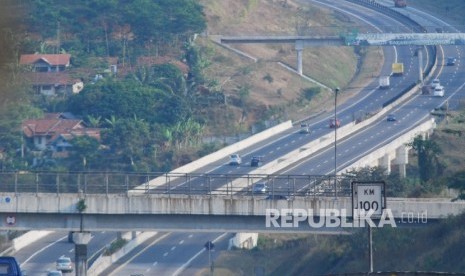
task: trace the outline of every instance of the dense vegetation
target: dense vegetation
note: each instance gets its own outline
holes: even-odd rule
[[[61,1],[53,0],[8,2],[10,10],[21,11],[18,17],[4,22],[2,46],[2,69],[6,72],[1,92],[0,127],[2,151],[1,168],[5,170],[21,169],[100,170],[153,171],[164,171],[195,158],[196,154],[184,153],[198,148],[204,127],[204,119],[197,115],[200,109],[195,100],[199,89],[209,90],[204,86],[205,78],[202,74],[204,63],[201,52],[194,42],[194,35],[205,30],[206,22],[202,7],[194,0],[131,1],[113,0]],[[74,142],[74,153],[64,160],[51,160],[47,153],[31,168],[32,160],[39,157],[31,153],[32,145],[23,146],[20,124],[24,119],[41,117],[44,112],[70,112],[83,119],[88,127],[98,127],[103,129],[100,143],[89,137],[78,137]],[[17,65],[18,56],[25,53],[70,53],[72,57],[71,75],[85,80],[85,88],[80,94],[64,97],[47,97],[33,94],[29,85],[20,78],[21,71],[25,70]],[[139,57],[167,56],[171,60],[186,63],[187,73],[173,63],[142,65],[137,63]],[[105,57],[117,57],[123,74],[114,76],[105,74],[110,65]],[[92,79],[96,74],[104,74],[104,79]]]

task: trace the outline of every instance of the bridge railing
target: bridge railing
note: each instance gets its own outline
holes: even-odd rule
[[[220,174],[189,174],[167,173],[128,173],[106,172],[16,172],[0,172],[0,193],[45,193],[58,194],[71,193],[94,194],[112,194],[129,195],[135,191],[139,194],[153,194],[216,195],[226,195],[230,196],[243,195],[257,196],[261,197],[270,195],[282,196],[286,198],[297,197],[351,196],[350,182],[355,179],[345,176],[297,175],[264,175],[254,174],[242,175]],[[154,187],[147,185],[151,180],[158,177],[165,177],[165,184]],[[265,190],[254,190],[256,183],[262,183],[266,185]]]

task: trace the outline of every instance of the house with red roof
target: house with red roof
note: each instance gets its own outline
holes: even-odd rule
[[[82,80],[77,78],[72,78],[68,73],[64,72],[45,73],[29,72],[25,72],[22,76],[32,87],[36,94],[40,94],[48,96],[65,95],[69,95],[78,93],[84,88],[84,84]]]
[[[47,113],[44,118],[36,119],[23,120],[22,127],[23,134],[27,141],[33,144],[35,149],[41,151],[48,149],[53,151],[54,153],[67,152],[72,148],[72,139],[76,137],[86,135],[94,138],[100,141],[100,129],[96,128],[87,128],[84,124],[82,120],[65,117],[67,115],[63,113]]]
[[[20,56],[19,65],[28,65],[32,66],[32,71],[37,72],[61,72],[70,66],[70,62],[71,56],[70,54],[24,54]]]
[[[24,79],[30,83],[36,93],[48,96],[63,95],[67,95],[80,92],[84,86],[82,79],[74,78],[66,71],[70,64],[71,55],[67,54],[23,54],[20,58],[20,65],[25,66],[30,66],[31,71],[23,73]]]

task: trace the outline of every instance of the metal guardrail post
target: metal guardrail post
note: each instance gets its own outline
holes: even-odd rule
[[[14,183],[15,181],[14,186],[15,194],[19,193],[18,192],[17,186],[18,182],[17,184],[18,180],[18,174],[17,176],[18,172],[16,170],[15,172],[15,179]]]
[[[212,196],[211,183],[211,177],[209,176],[207,177],[208,183],[208,193],[210,196],[210,197]]]
[[[105,192],[107,196],[109,193],[109,186],[108,188],[109,182],[108,175],[109,174],[105,173]]]
[[[84,174],[84,194],[87,194],[87,174]]]
[[[129,177],[127,173],[125,176],[126,191],[126,195],[128,195],[129,191]],[[149,180],[149,177],[150,176],[146,175],[146,184]]]
[[[56,180],[56,192],[58,196],[60,194],[59,181],[59,174],[57,173],[55,178]]]
[[[36,190],[36,195],[38,195],[39,191],[39,177],[38,173],[35,173]]]
[[[296,180],[294,177],[292,181],[293,187],[292,194],[294,198],[296,194]]]

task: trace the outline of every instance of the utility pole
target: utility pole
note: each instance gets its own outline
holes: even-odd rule
[[[334,105],[334,189],[335,199],[337,199],[337,176],[336,178],[337,172],[337,130],[338,126],[337,121],[337,96],[339,91],[340,91],[339,87],[337,87],[334,89],[335,95],[334,100],[335,98]]]

